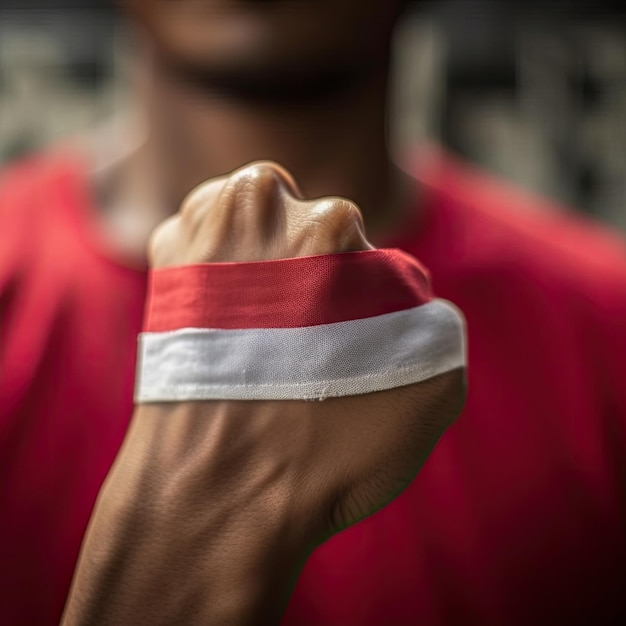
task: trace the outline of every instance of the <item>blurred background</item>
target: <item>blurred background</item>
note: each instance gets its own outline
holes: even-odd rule
[[[626,7],[600,0],[434,0],[412,2],[397,39],[393,136],[395,150],[424,139],[439,140],[458,153],[516,183],[562,201],[626,231]],[[108,119],[114,111],[124,106],[124,66],[129,50],[110,0],[0,0],[0,163]]]

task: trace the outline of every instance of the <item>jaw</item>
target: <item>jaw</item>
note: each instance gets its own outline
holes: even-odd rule
[[[225,86],[227,82],[251,85],[257,93],[264,84],[275,90],[280,85],[290,84],[301,92],[310,81],[323,85],[345,81],[368,65],[379,65],[382,59],[386,60],[399,3],[368,0],[203,0],[129,0],[127,6],[131,16],[158,58],[166,63],[170,70],[179,71],[205,83],[217,80]],[[233,77],[227,81],[228,73]]]

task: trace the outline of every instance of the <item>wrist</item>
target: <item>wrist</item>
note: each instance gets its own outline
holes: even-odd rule
[[[264,624],[278,621],[302,566],[313,547],[311,530],[294,509],[294,498],[288,480],[281,480],[275,466],[259,472],[249,472],[250,464],[242,465],[247,445],[241,443],[224,455],[223,420],[232,424],[234,403],[213,403],[199,412],[200,403],[149,405],[137,409],[128,436],[99,496],[85,541],[79,569],[90,573],[72,593],[65,624],[86,624],[101,619],[128,621],[131,616],[138,623],[171,624],[174,615],[178,624]],[[172,586],[172,578],[185,577],[185,585]]]

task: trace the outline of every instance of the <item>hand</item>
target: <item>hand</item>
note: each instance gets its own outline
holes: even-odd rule
[[[245,481],[266,469],[275,479],[267,482],[273,493],[281,493],[286,507],[294,512],[294,523],[313,526],[316,541],[355,522],[383,506],[410,482],[439,436],[460,411],[464,397],[463,373],[458,370],[417,384],[367,395],[330,399],[321,404],[298,401],[232,403],[231,408],[241,415],[223,426],[222,443],[213,447],[212,465],[221,459],[225,469],[219,481],[232,488],[234,477],[228,473],[234,461]],[[149,250],[154,268],[202,263],[254,261],[372,249],[366,238],[359,208],[344,198],[305,200],[291,176],[277,164],[262,162],[246,166],[230,175],[201,185],[188,196],[179,213],[165,222],[155,233]],[[247,419],[251,410],[255,418]]]
[[[321,402],[294,400],[222,400],[142,404],[137,407],[127,437],[99,495],[81,551],[63,622],[64,626],[111,623],[268,625],[279,619],[300,568],[314,547],[336,532],[380,509],[410,482],[445,428],[457,417],[464,400],[464,371],[456,370],[420,383],[365,395],[331,398]],[[186,199],[179,213],[157,228],[149,248],[153,268],[201,263],[254,261],[369,249],[360,213],[352,203],[342,198],[304,199],[288,173],[274,163],[256,163],[196,188]]]
[[[229,176],[211,180],[194,189],[185,199],[179,212],[162,223],[154,232],[149,247],[150,264],[153,268],[216,262],[244,262],[364,250],[373,248],[365,239],[363,221],[359,209],[347,199],[336,197],[305,200],[289,173],[277,164],[266,162],[258,162],[237,170]]]

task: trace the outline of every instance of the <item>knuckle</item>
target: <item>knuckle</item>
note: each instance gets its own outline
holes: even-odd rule
[[[347,239],[362,238],[363,224],[361,213],[355,203],[343,198],[325,198],[315,205],[309,223],[311,228],[319,233],[322,233],[339,243]]]
[[[363,238],[364,228],[363,218],[360,209],[352,202],[346,201],[341,206],[340,212],[337,218],[340,222],[345,235],[351,239],[356,239],[360,241]]]
[[[337,215],[337,219],[347,226],[355,225],[360,227],[362,224],[362,217],[361,212],[355,203],[345,199],[338,200],[338,203],[336,209]]]
[[[341,227],[345,227],[351,224],[360,224],[362,220],[360,211],[356,205],[349,200],[342,198],[334,198],[333,197],[323,199],[316,208],[316,213],[318,213],[320,218],[333,224]]]
[[[270,161],[259,161],[248,165],[233,173],[228,179],[221,197],[222,210],[230,215],[230,219],[236,221],[241,227],[261,233],[272,231],[285,217],[287,210],[289,192],[285,195],[285,191],[290,188],[289,175],[279,166],[275,163]]]
[[[277,181],[274,168],[264,162],[249,165],[231,174],[220,197],[220,205],[222,210],[228,212],[232,217],[239,216],[247,223],[249,219],[261,219],[274,209],[275,202]]]
[[[229,181],[230,187],[241,188],[247,191],[264,195],[273,194],[278,187],[289,190],[293,195],[301,195],[292,175],[283,167],[274,161],[267,160],[253,162],[237,170],[230,176]]]
[[[270,161],[259,161],[250,164],[236,171],[230,178],[230,185],[238,187],[242,186],[248,189],[256,189],[262,191],[267,191],[273,189],[278,182],[278,178],[280,170],[279,166],[275,163]]]

